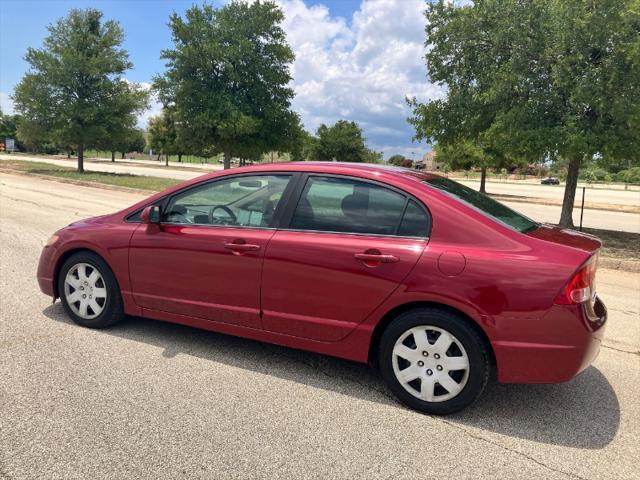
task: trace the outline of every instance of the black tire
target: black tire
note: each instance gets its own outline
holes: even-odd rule
[[[484,341],[465,318],[452,312],[436,308],[421,308],[402,313],[390,323],[382,335],[378,351],[379,368],[386,383],[400,401],[411,408],[427,414],[446,415],[459,411],[471,404],[481,395],[487,383],[490,372],[490,357]],[[394,370],[394,362],[402,361],[394,358],[393,352],[396,342],[410,329],[423,326],[431,326],[448,332],[464,347],[469,365],[465,383],[460,392],[452,398],[440,401],[426,401],[409,392],[398,379]],[[421,367],[414,367],[413,362],[401,360],[420,371]],[[443,391],[436,381],[435,391]],[[458,375],[460,372],[454,372],[446,375]],[[400,366],[396,365],[398,371],[403,371]],[[425,370],[424,375],[432,375]],[[412,337],[407,339],[411,343]],[[460,380],[459,385],[464,384]]]
[[[119,287],[116,279],[110,267],[101,257],[94,253],[87,251],[83,251],[74,254],[64,262],[59,271],[57,281],[58,295],[65,310],[69,317],[77,324],[86,327],[99,329],[111,326],[124,319],[124,309]],[[69,271],[77,265],[83,263],[87,264],[98,271],[102,277],[107,294],[102,308],[102,312],[94,318],[84,318],[76,313],[68,302],[65,293],[65,279]]]

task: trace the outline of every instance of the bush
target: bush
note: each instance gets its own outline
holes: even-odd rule
[[[632,168],[621,171],[614,175],[614,179],[617,181],[627,183],[640,183],[640,167],[632,167]]]
[[[579,178],[589,183],[611,181],[612,179],[611,175],[605,170],[601,168],[592,168],[581,171]]]

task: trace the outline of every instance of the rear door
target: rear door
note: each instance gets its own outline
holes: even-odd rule
[[[415,266],[427,243],[430,224],[428,212],[418,201],[390,187],[378,183],[345,176],[310,175],[302,179],[289,211],[283,220],[289,227],[278,229],[269,243],[264,260],[262,292],[263,326],[266,330],[324,341],[338,341],[347,335],[390,295]]]

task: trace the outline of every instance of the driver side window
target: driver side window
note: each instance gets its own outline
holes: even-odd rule
[[[165,223],[182,224],[257,227],[269,227],[279,202],[292,175],[257,175],[232,177],[210,182],[203,185],[189,189],[172,197],[163,212],[161,220]]]

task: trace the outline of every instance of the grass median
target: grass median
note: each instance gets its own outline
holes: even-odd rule
[[[8,160],[0,159],[0,169],[2,169],[37,175],[50,176],[71,180],[95,183],[152,191],[160,191],[181,182],[183,180],[157,177],[127,174],[86,171],[79,174],[75,168],[65,167],[53,165],[48,163],[19,160]]]

